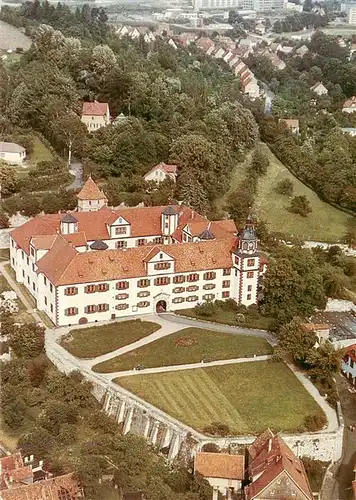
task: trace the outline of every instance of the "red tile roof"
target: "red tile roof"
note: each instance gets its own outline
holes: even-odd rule
[[[349,356],[355,363],[356,361],[356,344],[352,344],[346,348],[345,353],[344,360],[346,361],[348,358]]]
[[[107,200],[106,195],[101,191],[97,185],[93,180],[91,177],[89,177],[81,190],[77,195],[78,200]]]
[[[81,493],[81,489],[78,482],[73,473],[36,482],[30,485],[22,486],[0,491],[0,496],[2,500],[63,500],[64,498],[67,500],[73,500],[82,497]]]
[[[95,101],[93,102],[83,102],[82,113],[82,115],[93,116],[105,116],[108,110],[108,103],[102,103]]]
[[[161,170],[168,174],[176,175],[177,173],[178,168],[177,165],[170,164],[166,164],[163,162],[161,162],[150,169],[145,176],[157,170]]]
[[[216,453],[198,452],[195,461],[195,471],[199,473],[206,478],[219,478],[239,480],[241,481],[244,477],[244,455],[233,455],[222,453]]]
[[[356,108],[356,96],[352,96],[352,97],[344,102],[343,108],[348,108],[353,107],[351,108]]]
[[[236,247],[236,237],[222,240],[212,240],[199,243],[192,243],[165,245],[144,246],[130,249],[126,251],[116,250],[107,250],[100,252],[77,252],[62,236],[58,236],[51,250],[38,261],[38,270],[44,274],[55,285],[63,285],[105,281],[119,279],[140,277],[147,275],[145,260],[152,249],[158,249],[170,255],[175,261],[175,273],[218,269],[231,267],[231,253]]]
[[[269,429],[253,443],[249,449],[251,460],[248,468],[249,476],[252,478],[257,477],[245,490],[246,500],[251,500],[255,498],[261,498],[261,493],[282,473],[286,473],[296,486],[300,493],[300,498],[307,500],[313,500],[313,496],[303,464],[300,459],[296,457],[280,436],[274,436]],[[286,497],[275,497],[282,500]]]

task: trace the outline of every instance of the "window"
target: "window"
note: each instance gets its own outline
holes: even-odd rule
[[[29,257],[27,257],[26,261],[27,259],[27,265],[29,265]]]
[[[53,304],[50,304],[50,310],[52,314],[53,312]]]
[[[189,302],[193,302],[198,300],[198,296],[194,295],[195,296],[190,296],[186,298],[186,301]]]
[[[181,293],[185,291],[185,288],[183,287],[177,287],[173,289],[173,293]]]
[[[247,294],[247,300],[251,300],[251,294]]]
[[[116,297],[117,300],[123,300],[128,298],[130,296],[126,293],[120,293],[122,294],[117,294]]]
[[[142,280],[138,280],[137,285],[137,287],[142,288],[150,286],[150,280],[148,279],[140,279]]]
[[[28,276],[27,279],[28,284],[30,284],[30,278]]]
[[[189,274],[187,277],[187,281],[190,282],[198,281],[199,277],[199,275],[195,273],[193,274]]]
[[[44,285],[47,285],[47,279],[44,275]]]
[[[231,269],[223,269],[223,276],[229,276],[231,273]]]
[[[170,268],[171,266],[172,265],[168,262],[161,262],[154,265],[154,267],[155,270],[165,270]]]
[[[144,238],[141,238],[137,240],[137,246],[144,246],[146,241]]]
[[[203,295],[203,300],[213,300],[215,298],[215,294],[207,294]]]
[[[106,283],[102,283],[98,284],[97,288],[98,292],[104,292],[109,290],[109,285]]]
[[[193,285],[189,286],[185,289],[189,292],[197,291],[199,288],[200,287],[196,285]]]
[[[180,303],[184,302],[185,299],[182,297],[176,297],[172,299],[172,303]]]
[[[66,309],[65,310],[65,315],[68,316],[73,316],[77,314],[78,314],[78,309],[75,307],[71,307]]]
[[[22,275],[24,279],[25,277],[25,272],[26,271],[22,270]]]
[[[185,282],[185,277],[182,275],[178,275],[173,278],[173,283],[177,283],[176,284]]]
[[[129,305],[127,304],[119,304],[115,306],[115,309],[118,310],[124,310],[129,308]]]
[[[252,271],[248,271],[247,274],[247,278],[249,279],[254,277],[254,272]]]
[[[118,249],[122,249],[127,248],[127,241],[119,241],[117,242],[116,243],[116,248]]]
[[[102,304],[99,304],[97,308],[98,312],[104,312],[109,310],[109,304],[105,304],[106,303]]]
[[[32,284],[33,291],[37,290],[36,289],[34,281]]]
[[[85,288],[85,293],[95,293],[96,291],[96,285],[87,285]]]
[[[229,298],[230,296],[230,292],[228,291],[223,291],[222,294],[222,298]]]
[[[53,286],[54,285],[50,284],[50,291],[52,294],[53,290]]]
[[[150,295],[150,292],[148,291],[142,291],[137,293],[137,297],[146,297]]]
[[[163,244],[163,238],[161,237],[156,237],[155,239],[154,237],[153,243],[158,244]]]
[[[44,302],[47,307],[47,297],[44,297]]]
[[[129,282],[125,281],[119,281],[116,286],[117,289],[121,290],[128,289],[129,287]]]
[[[204,273],[204,277],[203,275],[204,280],[211,280],[215,279],[216,275],[216,273],[214,272],[208,272]]]
[[[36,265],[32,264],[32,269],[33,273],[35,270],[35,266]]]
[[[216,285],[212,283],[208,283],[210,284],[205,284],[203,287],[204,290],[209,290],[214,289]]]
[[[22,258],[23,260],[25,255],[23,249],[22,251]]]
[[[254,266],[255,264],[255,259],[248,259],[247,262],[247,266]]]
[[[247,290],[250,291],[252,291],[252,285],[248,285],[248,286]]]
[[[230,281],[228,280],[224,280],[222,283],[222,287],[225,288],[229,288],[230,286]]]
[[[169,224],[167,221],[165,224],[165,229],[168,229],[169,228]]]
[[[95,305],[89,305],[85,307],[85,312],[88,313],[95,313],[97,309],[97,306]]]
[[[147,307],[151,304],[150,303],[149,301],[142,301],[137,303],[137,307],[142,308]]]
[[[239,258],[237,257],[235,257],[235,264],[238,265],[239,265]]]
[[[67,287],[65,290],[65,295],[76,295],[78,292],[78,288],[76,287]]]
[[[170,282],[170,278],[168,277],[159,277],[161,278],[157,278],[154,280],[154,284],[157,286],[159,286],[168,285]]]
[[[16,259],[12,258],[12,262],[13,268],[15,265],[15,260]]]
[[[118,235],[126,234],[127,232],[127,228],[126,226],[122,226],[120,227],[116,227],[115,230],[115,234]]]

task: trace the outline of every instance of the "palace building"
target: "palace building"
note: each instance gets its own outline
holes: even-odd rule
[[[258,240],[253,222],[249,217],[243,230],[238,233],[233,220],[210,221],[187,206],[181,205],[112,209],[107,206],[107,198],[90,177],[79,194],[77,211],[38,216],[10,232],[10,260],[18,282],[24,284],[36,300],[38,309],[45,312],[57,327],[113,319],[125,316],[190,308],[206,300],[233,298],[239,304],[251,305],[257,302],[259,279],[267,267],[258,249]]]

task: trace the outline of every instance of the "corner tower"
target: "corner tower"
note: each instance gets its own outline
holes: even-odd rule
[[[259,271],[260,255],[258,245],[258,240],[253,219],[249,214],[244,227],[239,236],[239,242],[237,250],[234,253],[234,265],[237,271],[237,292],[236,296],[238,304],[243,304],[247,306],[257,303],[257,299],[259,278]]]
[[[89,176],[82,189],[77,195],[78,203],[78,212],[85,211],[99,211],[102,207],[107,205],[107,198],[105,194],[101,191],[97,185],[90,176]]]

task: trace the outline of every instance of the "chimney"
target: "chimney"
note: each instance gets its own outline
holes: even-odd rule
[[[34,459],[34,455],[30,455],[30,461],[32,462]]]
[[[272,449],[272,441],[271,437],[268,441],[268,453],[270,453]]]

